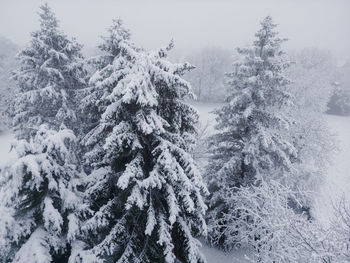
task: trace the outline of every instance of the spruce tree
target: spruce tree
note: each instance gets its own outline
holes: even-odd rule
[[[69,242],[74,236],[77,226],[77,219],[73,212],[79,210],[80,198],[77,189],[80,175],[77,169],[75,152],[77,143],[72,131],[64,127],[57,131],[50,129],[45,125],[41,125],[35,136],[28,142],[24,140],[16,141],[13,147],[17,156],[12,162],[1,169],[0,184],[0,210],[4,211],[4,217],[0,217],[0,243],[4,244],[0,248],[0,262],[29,262],[33,263],[42,262],[63,262],[68,259],[70,248]]]
[[[30,46],[20,52],[20,70],[14,75],[19,84],[20,92],[16,106],[16,114],[14,122],[18,140],[14,143],[13,150],[16,154],[15,158],[1,170],[0,179],[0,211],[4,211],[5,216],[0,218],[0,262],[66,262],[70,254],[70,244],[77,229],[77,219],[73,212],[78,212],[82,209],[80,195],[77,189],[82,173],[79,167],[77,140],[76,136],[71,128],[79,129],[73,125],[77,118],[75,110],[76,99],[75,90],[83,85],[85,76],[80,52],[81,46],[73,41],[68,40],[66,36],[58,30],[58,21],[48,6],[41,6],[40,20],[41,29],[33,33]]]
[[[211,232],[211,237],[221,244],[225,244],[225,230],[218,225],[224,213],[230,213],[229,209],[230,195],[240,187],[259,184],[260,179],[278,178],[282,181],[287,178],[287,173],[292,167],[293,160],[296,156],[296,150],[293,144],[286,135],[291,121],[284,114],[282,108],[294,103],[286,87],[290,82],[284,75],[284,71],[289,65],[280,46],[286,40],[278,38],[270,15],[261,22],[261,28],[255,35],[256,39],[251,47],[237,49],[241,59],[234,62],[232,72],[227,74],[230,92],[225,105],[216,111],[217,118],[216,133],[211,139],[211,145],[212,157],[207,171],[208,175],[209,189],[211,193],[209,200],[209,224],[214,228]]]
[[[50,9],[47,4],[40,7],[40,29],[31,34],[31,43],[18,54],[18,58],[20,62],[20,69],[14,73],[14,78],[17,82],[20,90],[15,106],[15,115],[13,123],[18,138],[28,139],[33,136],[41,124],[47,124],[51,128],[58,129],[63,122],[69,128],[77,132],[79,125],[76,110],[76,91],[84,87],[86,83],[86,76],[81,49],[83,47],[74,40],[69,40],[65,34],[60,31],[58,21],[54,14]]]
[[[92,166],[92,171],[87,180],[86,196],[90,205],[91,214],[82,225],[80,238],[84,243],[76,242],[71,261],[79,262],[205,262],[199,249],[199,242],[193,235],[205,234],[206,230],[204,215],[206,207],[202,199],[202,193],[207,192],[190,152],[196,132],[195,125],[198,118],[197,112],[183,101],[184,97],[190,94],[190,85],[180,77],[193,67],[186,63],[172,64],[166,58],[167,52],[172,46],[151,53],[136,47],[130,42],[128,31],[124,29],[120,20],[115,20],[101,47],[104,55],[97,60],[107,63],[95,73],[90,82],[92,86],[89,98],[95,96],[100,98],[90,109],[103,111],[99,124],[89,132],[83,141],[90,150],[86,155],[86,159]]]

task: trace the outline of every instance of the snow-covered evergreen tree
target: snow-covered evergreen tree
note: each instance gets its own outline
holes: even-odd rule
[[[287,179],[288,172],[292,167],[292,162],[296,155],[296,148],[286,135],[291,122],[280,108],[293,104],[291,96],[288,92],[287,86],[290,82],[284,75],[284,71],[289,65],[280,46],[286,40],[278,38],[271,17],[267,16],[261,23],[261,28],[256,34],[256,39],[251,47],[236,50],[242,57],[233,64],[233,72],[228,74],[228,82],[230,86],[230,93],[228,97],[228,103],[216,111],[217,117],[217,132],[211,139],[212,158],[208,167],[208,179],[211,195],[209,200],[210,210],[209,220],[211,225],[215,223],[229,207],[225,200],[226,196],[230,195],[238,187],[259,184],[259,178],[274,178],[278,177],[282,180]],[[213,238],[220,238],[220,242],[225,242],[225,233],[215,232],[211,233]]]
[[[15,108],[14,127],[17,132],[17,137],[27,139],[34,135],[39,126],[44,123],[49,125],[50,128],[59,128],[62,122],[70,129],[79,127],[78,119],[76,115],[76,90],[84,87],[85,83],[86,73],[83,66],[81,51],[82,46],[74,40],[69,40],[65,34],[60,31],[57,19],[46,3],[45,5],[41,6],[40,19],[40,29],[32,33],[32,38],[29,46],[23,49],[18,55],[20,62],[20,69],[13,75],[19,86],[20,93],[16,101]]]
[[[77,220],[73,212],[79,208],[80,198],[76,188],[79,181],[80,174],[77,170],[75,152],[76,138],[72,131],[62,126],[58,132],[51,130],[45,125],[41,125],[35,137],[28,142],[24,140],[16,141],[13,147],[18,157],[2,169],[0,177],[0,211],[2,211],[0,219],[0,262],[27,262],[34,263],[65,262],[70,252],[69,242],[73,238]]]
[[[184,102],[183,98],[190,93],[190,85],[180,76],[193,67],[187,63],[173,64],[166,59],[167,51],[173,46],[153,52],[147,52],[138,48],[130,43],[128,31],[124,29],[120,20],[115,20],[100,48],[105,54],[95,61],[102,61],[102,66],[92,77],[89,99],[95,102],[90,109],[103,113],[98,125],[89,132],[83,141],[91,150],[86,155],[86,160],[93,167],[87,181],[86,193],[93,214],[82,224],[80,237],[85,244],[76,242],[70,262],[205,262],[199,248],[200,243],[193,235],[206,233],[204,215],[206,207],[202,199],[202,192],[206,192],[206,188],[189,151],[193,144],[196,131],[194,126],[198,117],[196,111]]]
[[[111,102],[106,98],[111,93],[121,77],[123,73],[121,69],[132,62],[125,58],[120,65],[113,63],[115,57],[123,58],[123,45],[126,41],[131,46],[129,31],[122,27],[122,20],[115,20],[112,25],[108,30],[108,36],[101,38],[104,40],[98,47],[102,54],[88,60],[88,62],[91,67],[94,74],[90,80],[89,87],[80,91],[83,95],[80,107],[80,111],[84,112],[84,119],[83,128],[88,132],[99,124],[101,117],[107,106]],[[109,82],[103,80],[105,77]],[[131,48],[137,49],[135,47],[130,47]]]
[[[82,67],[80,51],[81,46],[67,39],[65,35],[58,30],[57,19],[46,4],[41,7],[40,19],[41,29],[33,33],[30,47],[23,49],[20,54],[20,70],[16,73],[15,78],[19,83],[20,93],[16,105],[15,128],[17,132],[17,138],[24,138],[15,142],[12,150],[18,155],[7,165],[1,169],[0,180],[0,211],[4,212],[6,216],[0,218],[0,262],[66,262],[70,254],[70,244],[77,230],[77,219],[75,215],[83,208],[77,186],[83,174],[79,166],[77,142],[76,136],[71,128],[76,128],[72,123],[77,122],[75,110],[76,98],[74,91],[83,85],[85,73]]]

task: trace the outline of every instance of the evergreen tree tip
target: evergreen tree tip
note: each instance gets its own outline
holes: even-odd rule
[[[40,10],[38,13],[40,17],[40,23],[41,27],[46,28],[57,28],[58,26],[58,22],[59,22],[51,8],[49,6],[47,2],[46,3],[41,6],[40,5]]]
[[[117,33],[124,39],[125,39],[129,40],[131,35],[129,29],[125,28],[123,20],[120,18],[116,18],[118,19],[113,19],[112,24],[109,30],[110,32],[114,34]]]

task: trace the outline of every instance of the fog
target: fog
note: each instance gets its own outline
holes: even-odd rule
[[[291,263],[350,262],[350,51],[350,0],[55,0],[0,0],[0,262],[34,263],[65,262],[156,262],[261,263],[280,262]],[[173,38],[176,49],[164,48]],[[84,45],[82,50],[71,38]],[[132,38],[124,29],[130,29]],[[56,17],[61,21],[58,29]]]
[[[303,47],[312,46],[329,49],[338,57],[349,57],[350,35],[349,37],[350,19],[349,13],[350,7],[350,0],[311,0],[307,1],[297,0],[251,0],[247,1],[211,0],[179,0],[175,1],[161,0],[140,1],[96,0],[62,0],[58,1],[48,1],[60,20],[62,29],[69,35],[75,37],[88,49],[92,49],[99,42],[99,35],[103,34],[113,18],[122,18],[132,33],[134,42],[149,49],[167,44],[170,39],[174,39],[178,52],[187,52],[208,46],[218,46],[232,49],[250,42],[259,26],[259,22],[265,15],[271,15],[278,24],[282,36],[290,39],[286,47],[290,49],[298,49]],[[0,34],[12,40],[19,45],[23,45],[29,40],[30,32],[38,28],[38,8],[45,1],[37,0],[0,0]]]

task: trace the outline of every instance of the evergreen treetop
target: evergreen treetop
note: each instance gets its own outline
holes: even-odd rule
[[[233,63],[233,72],[227,74],[230,91],[227,104],[216,112],[218,134],[213,136],[214,168],[218,173],[232,171],[231,176],[236,177],[235,183],[242,184],[254,181],[259,176],[270,176],[272,171],[282,169],[287,170],[291,168],[291,161],[296,155],[296,150],[292,143],[288,141],[284,135],[292,121],[280,109],[293,104],[293,99],[288,91],[287,86],[290,82],[284,75],[284,71],[289,65],[280,46],[285,40],[278,38],[274,29],[276,25],[272,23],[271,17],[267,16],[261,23],[261,28],[256,35],[256,39],[251,48],[238,49],[241,59]],[[221,160],[215,165],[216,158]]]
[[[28,139],[34,135],[40,125],[45,123],[53,128],[58,129],[63,121],[68,128],[75,130],[75,133],[78,128],[78,120],[76,110],[76,90],[80,89],[85,86],[86,72],[83,66],[83,58],[81,52],[82,46],[74,40],[69,40],[65,34],[61,32],[58,26],[58,21],[49,7],[46,4],[40,7],[40,29],[32,33],[31,44],[18,53],[18,57],[20,61],[20,69],[14,73],[14,78],[18,83],[20,90],[19,96],[15,104],[15,108],[14,127],[17,132],[17,137]]]

